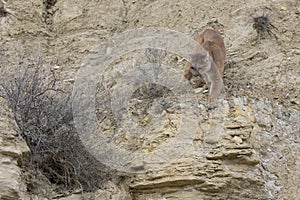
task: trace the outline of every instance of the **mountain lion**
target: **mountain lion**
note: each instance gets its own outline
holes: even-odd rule
[[[224,42],[219,32],[215,30],[211,29],[207,29],[202,33],[200,34],[196,41],[200,44],[194,48],[191,58],[191,63],[186,62],[184,69],[184,77],[189,80],[193,77],[191,76],[201,75],[204,80],[206,84],[204,88],[209,90],[208,108],[214,108],[217,99],[223,89],[223,76],[225,59],[226,55]]]

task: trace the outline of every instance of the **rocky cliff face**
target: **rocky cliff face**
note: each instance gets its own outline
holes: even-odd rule
[[[121,170],[125,180],[117,185],[108,182],[106,189],[94,194],[84,194],[86,198],[107,199],[241,199],[297,199],[299,194],[300,122],[300,48],[299,24],[300,4],[297,0],[281,1],[245,1],[236,0],[224,3],[224,1],[171,1],[159,0],[135,1],[131,0],[91,1],[64,0],[50,1],[7,1],[4,7],[9,13],[1,17],[1,55],[12,59],[3,61],[1,67],[13,61],[16,51],[22,47],[24,54],[30,56],[40,52],[46,62],[54,66],[58,66],[67,83],[75,81],[74,87],[87,89],[89,80],[101,80],[97,86],[95,102],[97,122],[97,132],[106,135],[82,139],[94,155],[111,167]],[[183,44],[207,27],[213,27],[219,29],[224,39],[227,51],[227,57],[224,76],[225,92],[220,99],[218,109],[206,111],[206,102],[207,94],[198,93],[199,80],[195,79],[192,84],[180,79],[184,64],[183,57],[188,50]],[[28,151],[14,134],[12,123],[4,114],[1,121],[1,168],[0,194],[2,199],[14,199],[21,198],[25,187],[20,180],[20,170],[17,166],[17,160],[24,152]],[[145,37],[135,40],[150,33],[141,31],[148,27],[154,27],[153,35],[157,34],[158,27],[163,27],[187,36],[174,38],[176,34],[163,34],[165,40],[171,40],[176,46],[169,46],[167,42],[164,47],[172,52],[148,50],[138,48],[137,44],[152,48],[164,43],[154,44]],[[257,34],[252,27],[252,15],[259,16],[265,12],[274,26],[271,33],[264,32],[261,40],[257,42]],[[110,63],[100,56],[122,52],[122,54]],[[88,69],[103,68],[100,74],[93,75]],[[124,39],[123,43],[107,43],[111,38]],[[107,151],[102,155],[95,155],[95,147]],[[142,30],[130,32],[123,38],[118,36],[129,30]],[[76,194],[64,199],[79,199],[81,195]],[[131,51],[121,52],[129,46]],[[114,150],[118,148],[125,150],[125,152]],[[115,44],[121,44],[120,48],[113,46]],[[111,144],[116,145],[109,150]],[[150,71],[157,68],[158,72]]]
[[[10,111],[7,106],[7,102],[1,98],[0,100],[2,107],[1,106],[0,117],[0,135],[0,160],[1,164],[0,189],[0,199],[18,199],[24,197],[26,191],[26,187],[23,183],[21,177],[21,170],[18,166],[18,162],[22,155],[28,153],[29,149],[25,142],[22,138],[18,136],[17,131],[17,126],[14,121]]]

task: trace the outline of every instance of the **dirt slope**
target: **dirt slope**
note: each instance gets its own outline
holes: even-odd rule
[[[1,55],[11,59],[2,61],[1,68],[13,61],[19,49],[23,49],[24,54],[31,58],[39,51],[47,63],[53,66],[60,66],[61,73],[69,82],[87,80],[79,87],[87,90],[89,80],[101,79],[97,88],[95,101],[98,124],[97,130],[119,149],[125,149],[125,156],[113,148],[108,157],[111,161],[103,155],[97,155],[114,168],[125,170],[122,174],[129,178],[124,183],[126,189],[115,189],[112,198],[117,199],[239,199],[279,199],[290,200],[299,198],[300,162],[300,138],[300,34],[300,4],[299,0],[249,1],[234,0],[229,2],[205,0],[147,0],[143,1],[125,0],[101,0],[9,1],[3,7],[11,13],[0,18],[0,45]],[[212,111],[206,111],[206,102],[207,94],[196,93],[193,89],[200,85],[200,80],[194,79],[193,85],[180,79],[185,60],[181,49],[189,49],[180,46],[200,32],[207,27],[217,28],[224,38],[227,54],[224,79],[225,93],[220,100],[218,108]],[[150,27],[165,28],[187,36],[163,35],[166,39],[173,40],[177,52],[169,52],[139,49],[123,54],[107,66],[102,66],[102,56],[121,51],[113,45],[103,48],[111,38],[117,37],[126,31],[135,30],[124,37],[124,48],[133,44],[125,42],[131,38],[138,38],[137,31]],[[261,40],[257,42],[257,34],[252,26],[254,17],[260,16],[265,12],[273,26],[271,34],[263,33]],[[96,140],[86,139],[85,143],[97,146],[107,145],[100,136]],[[90,67],[101,69],[101,74],[84,74]],[[109,199],[108,195],[98,195],[98,199]],[[135,154],[144,158],[135,159],[128,155]],[[152,69],[163,70],[153,73]],[[152,84],[143,85],[144,81]],[[128,164],[125,159],[132,159]],[[118,162],[111,157],[119,158]]]

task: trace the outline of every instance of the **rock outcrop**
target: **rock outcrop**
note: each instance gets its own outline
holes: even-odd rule
[[[5,199],[10,200],[21,199],[24,197],[26,190],[26,185],[23,183],[21,174],[22,172],[18,166],[18,162],[22,156],[28,153],[29,149],[26,144],[22,137],[18,136],[17,126],[5,100],[2,98],[0,98],[1,107],[0,116],[0,164],[1,171],[0,182],[0,199]]]
[[[140,30],[146,27],[164,27],[192,38],[206,27],[218,28],[224,38],[227,54],[224,78],[225,92],[220,99],[218,109],[206,111],[207,95],[193,91],[201,83],[196,77],[191,84],[177,79],[182,72],[184,64],[182,55],[176,52],[154,52],[152,59],[142,48],[122,55],[112,62],[105,66],[95,99],[99,133],[103,134],[115,145],[129,154],[141,156],[125,163],[127,157],[112,154],[98,156],[110,160],[120,157],[120,162],[111,167],[121,169],[124,180],[117,183],[108,183],[106,188],[92,194],[75,194],[60,199],[79,199],[83,196],[87,198],[104,199],[144,200],[149,199],[274,199],[287,200],[299,198],[300,162],[300,84],[300,48],[299,26],[300,6],[298,0],[259,1],[247,1],[235,0],[231,2],[202,0],[175,1],[159,0],[134,1],[128,0],[96,1],[71,0],[43,1],[30,0],[26,1],[8,1],[4,6],[12,15],[0,16],[0,36],[1,40],[0,53],[3,58],[1,69],[18,58],[17,50],[31,59],[39,53],[49,65],[58,67],[66,82],[72,84],[80,75],[76,74],[91,66],[102,67],[98,60],[100,55],[108,55],[115,50],[112,41],[111,48],[103,49],[104,44],[113,37],[130,30]],[[20,178],[21,171],[18,165],[18,159],[29,150],[22,139],[16,135],[16,126],[12,119],[8,110],[1,115],[0,158],[1,165],[0,186],[0,199],[22,199],[26,189]],[[265,11],[273,26],[271,35],[265,32],[257,43],[257,32],[252,27],[252,15],[262,15]],[[117,91],[126,90],[135,92],[116,102],[112,98],[119,97]],[[159,80],[162,76],[165,80],[174,81],[173,86],[160,84],[152,80]],[[152,81],[153,85],[137,85],[144,82]],[[149,66],[159,70],[150,73]],[[124,47],[133,45],[125,40]],[[7,104],[1,99],[1,104],[4,109]],[[122,105],[117,109],[112,107],[118,105],[119,101]],[[174,77],[163,72],[172,72]],[[120,115],[116,115],[117,111],[122,111]]]

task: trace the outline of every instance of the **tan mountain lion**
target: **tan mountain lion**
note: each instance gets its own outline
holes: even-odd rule
[[[224,42],[219,32],[213,29],[207,29],[202,32],[196,40],[199,44],[195,47],[191,56],[191,63],[186,62],[184,69],[184,77],[189,80],[193,77],[191,76],[201,75],[207,85],[203,86],[209,90],[208,107],[210,109],[215,107],[216,101],[223,89],[223,76],[225,59],[226,55]]]

